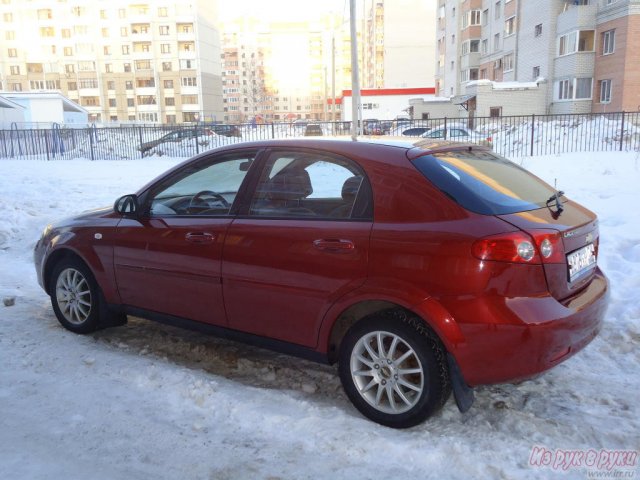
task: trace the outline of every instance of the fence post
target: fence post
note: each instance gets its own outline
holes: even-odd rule
[[[446,140],[448,136],[447,122],[447,118],[445,115],[444,120],[444,140]]]
[[[142,133],[142,126],[141,126],[139,127],[138,128],[139,144],[140,146],[141,158],[144,158],[145,153],[142,149],[143,142]]]
[[[48,133],[50,133],[46,130],[44,130],[45,148],[47,159],[48,162],[50,160],[49,149],[49,144]]]
[[[273,121],[271,124],[271,127],[272,139],[275,139],[275,126]]]
[[[92,161],[95,160],[94,149],[94,139],[92,129],[91,127],[88,127],[87,132],[89,136],[90,145],[91,155],[91,159]]]
[[[535,118],[535,114],[532,114],[531,132],[530,151],[530,156],[534,156],[534,142]]]
[[[196,150],[196,154],[199,154],[199,150],[198,135],[198,127],[197,124],[195,130],[194,134]]]
[[[621,127],[620,140],[620,145],[619,150],[623,152],[624,127],[625,129],[625,113],[623,110],[622,115]]]

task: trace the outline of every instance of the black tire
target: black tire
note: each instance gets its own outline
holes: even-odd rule
[[[380,424],[394,428],[409,428],[422,422],[435,413],[445,404],[451,393],[451,386],[444,347],[434,332],[418,318],[408,315],[404,311],[390,310],[369,316],[356,323],[347,333],[341,343],[339,355],[339,373],[344,390],[356,408],[366,417]],[[382,343],[382,355],[378,346]]]
[[[67,329],[75,333],[83,334],[92,332],[100,328],[101,293],[93,275],[82,261],[72,258],[60,260],[54,267],[50,278],[49,289],[52,305],[58,321]]]

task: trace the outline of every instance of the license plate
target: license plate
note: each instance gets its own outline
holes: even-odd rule
[[[595,267],[597,259],[595,253],[595,248],[593,244],[589,244],[567,255],[567,261],[569,272],[569,281],[572,282]]]

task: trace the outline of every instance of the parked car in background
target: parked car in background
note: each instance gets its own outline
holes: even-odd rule
[[[453,125],[445,127],[441,127],[428,131],[421,135],[422,138],[435,139],[447,139],[459,141],[471,142],[490,147],[492,147],[492,137],[472,130],[462,125]]]
[[[305,130],[304,135],[307,136],[323,136],[323,131],[321,125],[317,124],[307,124]]]
[[[228,137],[242,137],[241,132],[237,125],[218,124],[214,124],[207,127],[212,130],[216,134]]]
[[[376,119],[366,119],[362,121],[363,133],[365,135],[383,135],[383,129],[380,121]]]
[[[117,199],[114,207],[88,212],[47,226],[35,246],[34,259],[39,283],[50,296],[54,313],[65,328],[79,334],[125,323],[128,314],[237,339],[324,362],[335,363],[346,394],[361,413],[377,423],[398,428],[413,427],[438,411],[453,392],[461,412],[471,408],[474,386],[521,380],[551,369],[586,346],[599,332],[608,302],[608,281],[598,266],[600,241],[597,216],[516,164],[479,145],[438,140],[365,138],[357,139],[282,139],[229,145],[203,153],[175,167],[132,194]],[[558,376],[571,376],[570,367]]]
[[[413,126],[401,125],[403,126],[397,127],[389,132],[389,135],[395,136],[399,136],[418,137],[426,133],[432,129],[427,126]]]
[[[173,131],[157,139],[143,143],[137,148],[143,155],[147,155],[152,149],[162,144],[169,143],[177,143],[187,139],[191,139],[208,136],[212,134],[212,131],[208,128],[184,128]]]

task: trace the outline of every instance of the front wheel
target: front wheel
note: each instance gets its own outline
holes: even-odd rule
[[[350,329],[343,340],[340,348],[339,371],[343,386],[351,401],[362,414],[380,424],[395,428],[407,428],[417,425],[436,412],[446,401],[450,394],[449,376],[444,350],[439,340],[419,319],[386,312],[363,319]]]
[[[54,311],[60,323],[67,329],[76,333],[89,333],[98,329],[100,316],[99,307],[100,298],[98,286],[88,268],[80,261],[73,259],[61,260],[54,268],[51,277],[49,290]]]

